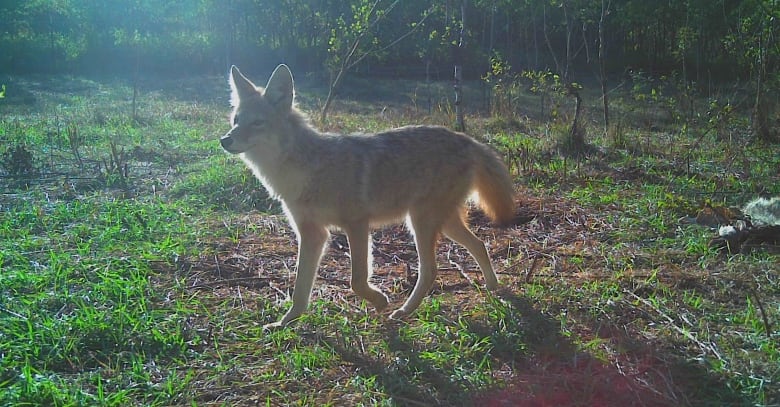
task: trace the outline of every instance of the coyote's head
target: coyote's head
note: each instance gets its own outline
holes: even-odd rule
[[[231,99],[233,110],[230,117],[232,128],[220,141],[223,148],[230,153],[235,154],[243,153],[254,147],[263,145],[270,150],[279,148],[279,135],[284,134],[278,127],[284,124],[284,119],[292,108],[294,91],[292,74],[286,65],[281,64],[274,71],[269,79],[265,89],[257,87],[240,72],[236,66],[232,66],[229,80],[232,92]]]

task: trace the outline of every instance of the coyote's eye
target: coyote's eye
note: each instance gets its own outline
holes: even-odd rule
[[[251,123],[251,126],[256,127],[260,127],[264,126],[266,120],[258,119]]]

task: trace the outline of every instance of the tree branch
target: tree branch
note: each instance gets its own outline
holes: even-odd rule
[[[433,9],[429,8],[429,9],[411,30],[403,34],[393,41],[387,45],[383,47],[369,50],[364,53],[358,58],[353,61],[346,69],[349,70],[355,66],[366,57],[371,54],[374,53],[382,52],[396,45],[404,39],[415,32],[425,21],[431,13]]]

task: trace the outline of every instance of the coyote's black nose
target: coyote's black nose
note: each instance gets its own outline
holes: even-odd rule
[[[233,139],[232,138],[228,136],[225,136],[220,139],[220,142],[223,148],[226,149],[233,143]]]

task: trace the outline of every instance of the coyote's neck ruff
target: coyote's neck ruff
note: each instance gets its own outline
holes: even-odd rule
[[[278,65],[264,89],[257,87],[232,66],[230,80],[233,110],[231,117],[232,129],[220,140],[224,149],[241,157],[272,195],[279,199],[297,235],[299,244],[297,271],[292,307],[276,325],[283,325],[296,318],[307,308],[317,268],[331,227],[345,231],[349,241],[352,263],[352,289],[380,310],[388,305],[387,297],[368,282],[371,266],[369,232],[371,226],[407,219],[407,223],[413,232],[420,262],[418,279],[409,299],[390,316],[397,319],[414,311],[428,292],[436,275],[435,246],[440,232],[468,249],[482,270],[487,288],[494,289],[498,283],[485,247],[465,224],[465,201],[474,192],[478,193],[480,205],[497,223],[508,223],[514,216],[512,181],[500,158],[488,147],[463,134],[436,126],[408,126],[370,135],[338,135],[321,133],[310,125],[303,114],[293,106],[294,90],[292,74],[286,65]]]

